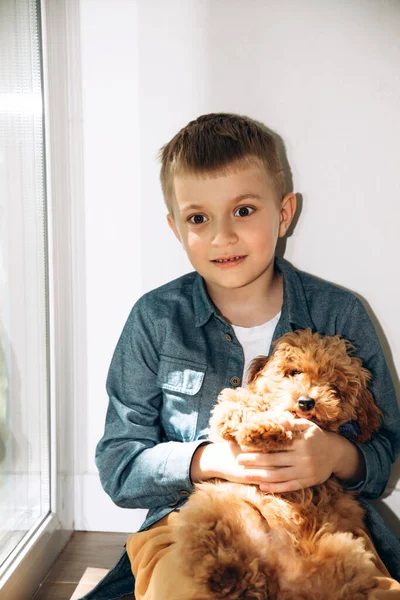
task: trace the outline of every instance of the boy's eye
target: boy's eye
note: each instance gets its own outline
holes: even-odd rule
[[[196,224],[201,224],[207,221],[208,220],[205,216],[200,214],[197,214],[192,216],[188,219],[191,223]]]
[[[241,207],[240,207],[235,211],[234,216],[244,217],[248,216],[253,213],[255,209],[249,206],[243,206]]]

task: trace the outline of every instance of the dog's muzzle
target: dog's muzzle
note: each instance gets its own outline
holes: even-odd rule
[[[308,397],[304,396],[300,396],[298,400],[298,405],[301,410],[305,412],[307,412],[313,409],[315,405],[315,401],[312,399]]]

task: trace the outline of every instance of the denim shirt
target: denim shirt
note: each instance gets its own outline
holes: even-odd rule
[[[209,297],[202,277],[194,271],[142,296],[131,311],[114,353],[107,380],[109,401],[104,434],[97,447],[96,460],[103,488],[118,506],[126,508],[145,508],[150,509],[140,530],[146,529],[186,501],[193,489],[190,477],[190,465],[195,450],[207,440],[208,421],[219,392],[225,387],[236,387],[241,384],[244,362],[243,350],[230,325],[221,315]],[[354,294],[296,269],[283,259],[276,259],[275,266],[282,273],[284,294],[281,316],[274,333],[273,341],[292,330],[309,328],[327,335],[340,334],[354,345],[356,354],[372,374],[370,389],[383,414],[382,426],[369,442],[358,445],[365,459],[366,471],[365,480],[353,487],[367,511],[367,524],[378,551],[393,576],[400,578],[400,543],[368,501],[381,497],[388,480],[392,464],[400,451],[400,415],[393,384],[375,330],[362,304]],[[85,599],[109,600],[134,592],[134,580],[125,549],[118,563]]]

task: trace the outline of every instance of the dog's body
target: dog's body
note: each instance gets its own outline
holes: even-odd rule
[[[363,510],[351,492],[346,492],[334,477],[323,484],[294,492],[273,495],[261,492],[258,487],[217,480],[199,484],[181,513],[182,525],[177,534],[177,543],[182,555],[182,566],[190,572],[204,589],[204,598],[239,600],[363,600],[375,583],[373,556],[366,548],[360,533],[365,530]],[[379,412],[367,387],[369,373],[361,367],[361,361],[349,355],[350,345],[338,337],[324,337],[307,330],[287,334],[278,341],[270,358],[255,359],[249,377],[249,388],[228,389],[221,392],[210,422],[210,438],[214,441],[229,440],[262,452],[285,450],[293,441],[293,432],[279,423],[280,419],[308,418],[325,430],[337,432],[341,426],[353,422],[359,425],[356,441],[366,441],[379,427]]]

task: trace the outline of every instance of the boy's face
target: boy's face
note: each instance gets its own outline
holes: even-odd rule
[[[254,165],[235,172],[204,178],[185,175],[174,177],[175,200],[173,207],[173,213],[168,215],[168,223],[182,244],[194,269],[204,277],[210,291],[215,287],[229,289],[247,286],[261,277],[270,278],[277,239],[285,234],[295,213],[295,194],[287,194],[280,203],[272,182],[266,172],[258,166]]]

